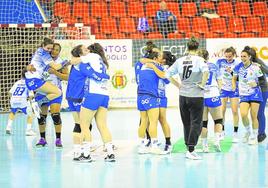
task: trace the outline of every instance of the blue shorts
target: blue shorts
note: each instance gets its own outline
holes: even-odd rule
[[[36,90],[42,86],[44,83],[45,85],[45,81],[41,79],[35,78],[27,79],[26,77],[26,85],[29,90]]]
[[[215,108],[219,106],[221,106],[222,102],[221,104],[221,100],[220,97],[213,97],[211,98],[205,98],[204,101],[204,106],[207,107],[211,108]]]
[[[68,102],[69,110],[73,112],[80,112],[81,106],[81,102],[77,102],[69,100],[67,100]]]
[[[49,106],[53,104],[61,104],[62,102],[63,95],[62,97],[62,95],[52,100],[47,103],[42,104],[42,105],[47,106]]]
[[[160,98],[154,97],[155,96],[145,95],[138,95],[137,102],[137,106],[139,111],[145,111],[149,110],[153,108],[159,108],[160,106]]]
[[[159,108],[167,108],[167,97],[163,98],[160,98],[160,101]]]
[[[263,101],[263,99],[262,95],[261,90],[260,88],[256,88],[254,94],[247,96],[240,96],[240,103],[242,102],[246,102],[250,103],[251,102],[255,102],[259,103]]]
[[[27,114],[27,107],[23,107],[25,108],[11,108],[11,112],[15,114],[18,110],[19,110],[25,114],[26,116]]]
[[[221,90],[221,98],[239,98],[239,93],[237,88],[235,91],[231,91]]]
[[[88,94],[84,96],[82,103],[82,107],[92,110],[96,110],[100,107],[108,108],[109,100],[109,96],[105,95],[97,94]]]

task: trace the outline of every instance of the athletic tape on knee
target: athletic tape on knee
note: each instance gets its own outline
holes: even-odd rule
[[[73,131],[75,133],[81,133],[81,129],[80,124],[76,123],[75,124]]]
[[[61,119],[60,113],[55,113],[51,114],[51,115],[54,125],[61,125],[62,122]]]
[[[38,118],[38,124],[41,125],[46,125],[46,121],[47,115],[41,114],[40,113],[40,118]]]
[[[217,124],[221,124],[222,126],[223,122],[223,119],[218,119],[213,121],[215,122],[213,123]]]
[[[208,122],[209,121],[203,121],[203,128],[207,128]]]

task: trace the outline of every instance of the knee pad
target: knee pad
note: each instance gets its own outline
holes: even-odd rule
[[[51,114],[51,115],[54,125],[61,125],[62,121],[61,120],[60,113],[55,113]]]
[[[38,118],[38,124],[41,125],[46,125],[46,121],[47,115],[41,114],[40,113],[40,118]]]
[[[76,123],[75,124],[73,131],[75,133],[81,133],[81,129],[80,124]]]
[[[222,126],[223,122],[223,119],[218,119],[213,121],[215,122],[213,123],[217,124],[221,124]]]
[[[203,126],[201,127],[206,128],[207,128],[208,122],[209,121],[203,121]]]

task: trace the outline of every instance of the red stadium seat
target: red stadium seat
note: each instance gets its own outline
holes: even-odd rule
[[[217,14],[224,17],[230,17],[234,15],[233,10],[232,3],[230,2],[219,2],[217,9]]]
[[[181,18],[177,18],[177,22],[178,32],[184,34],[191,32],[191,27],[189,18],[179,17]]]
[[[70,8],[69,3],[61,2],[55,2],[54,7],[54,16],[58,16],[62,18],[69,17],[71,16],[70,12]]]
[[[253,15],[256,16],[268,16],[268,10],[266,2],[254,2],[253,5]]]
[[[184,38],[184,35],[180,33],[169,33],[168,36],[169,39],[179,39]]]
[[[167,6],[169,11],[173,13],[177,18],[181,16],[180,13],[179,8],[179,4],[176,2],[167,2]]]
[[[107,4],[104,2],[93,2],[91,5],[91,15],[92,17],[101,18],[108,17]]]
[[[215,10],[215,4],[212,2],[200,2],[200,9],[202,10],[206,9]]]
[[[110,16],[115,17],[125,17],[126,15],[126,11],[125,4],[124,2],[116,1],[112,1],[110,4]]]
[[[245,29],[248,33],[249,32],[259,33],[263,31],[260,17],[247,17],[246,20]]]
[[[146,16],[149,17],[154,17],[156,16],[156,12],[160,9],[159,2],[148,2],[146,6]]]
[[[263,30],[266,32],[268,32],[268,23],[267,25],[268,21],[268,16],[266,16],[265,18],[264,16],[263,24],[264,22],[263,26]]]
[[[158,33],[149,33],[147,36],[148,39],[162,39],[163,38],[162,34]]]
[[[208,22],[207,24],[207,19],[202,17],[194,17],[193,20],[192,27],[192,31],[195,32],[199,33],[200,34],[204,34],[209,33]]]
[[[255,37],[254,33],[241,33],[236,36],[239,38],[254,38]]]
[[[196,16],[197,12],[197,10],[196,3],[192,2],[188,3],[183,3],[182,6],[182,11],[181,15],[187,17],[192,17]]]
[[[227,27],[225,18],[213,18],[215,19],[211,19],[211,32],[218,33],[223,33],[227,31]]]
[[[229,19],[229,22],[228,27],[229,31],[236,33],[243,33],[245,31],[243,22],[242,18],[238,17],[233,17]]]
[[[128,4],[128,15],[131,17],[139,18],[140,17],[144,17],[144,8],[142,3],[141,2],[131,1]]]
[[[89,17],[89,8],[88,3],[83,3],[75,2],[73,6],[73,16],[76,17],[80,17],[82,18],[87,17],[85,18]]]
[[[250,7],[249,3],[247,2],[236,2],[235,5],[235,14],[236,16],[245,17],[251,16]]]
[[[113,33],[111,36],[112,39],[125,39],[126,38],[125,34],[121,33]]]
[[[134,39],[143,39],[144,37],[144,33],[130,33],[129,36],[129,38]]]
[[[116,20],[112,18],[106,17],[107,18],[103,18],[101,19],[100,28],[100,32],[103,34],[108,34],[117,33]]]
[[[135,26],[135,24],[133,18],[120,18],[119,31],[125,33],[135,33],[137,30]]]

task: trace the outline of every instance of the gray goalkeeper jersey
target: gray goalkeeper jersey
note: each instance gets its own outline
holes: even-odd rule
[[[165,75],[168,78],[174,75],[179,74],[182,84],[180,90],[180,94],[181,96],[192,97],[203,97],[203,90],[198,87],[197,84],[201,82],[203,73],[204,72],[208,71],[208,67],[203,58],[199,57],[201,56],[193,55],[189,54],[178,59],[176,61],[167,71]]]

